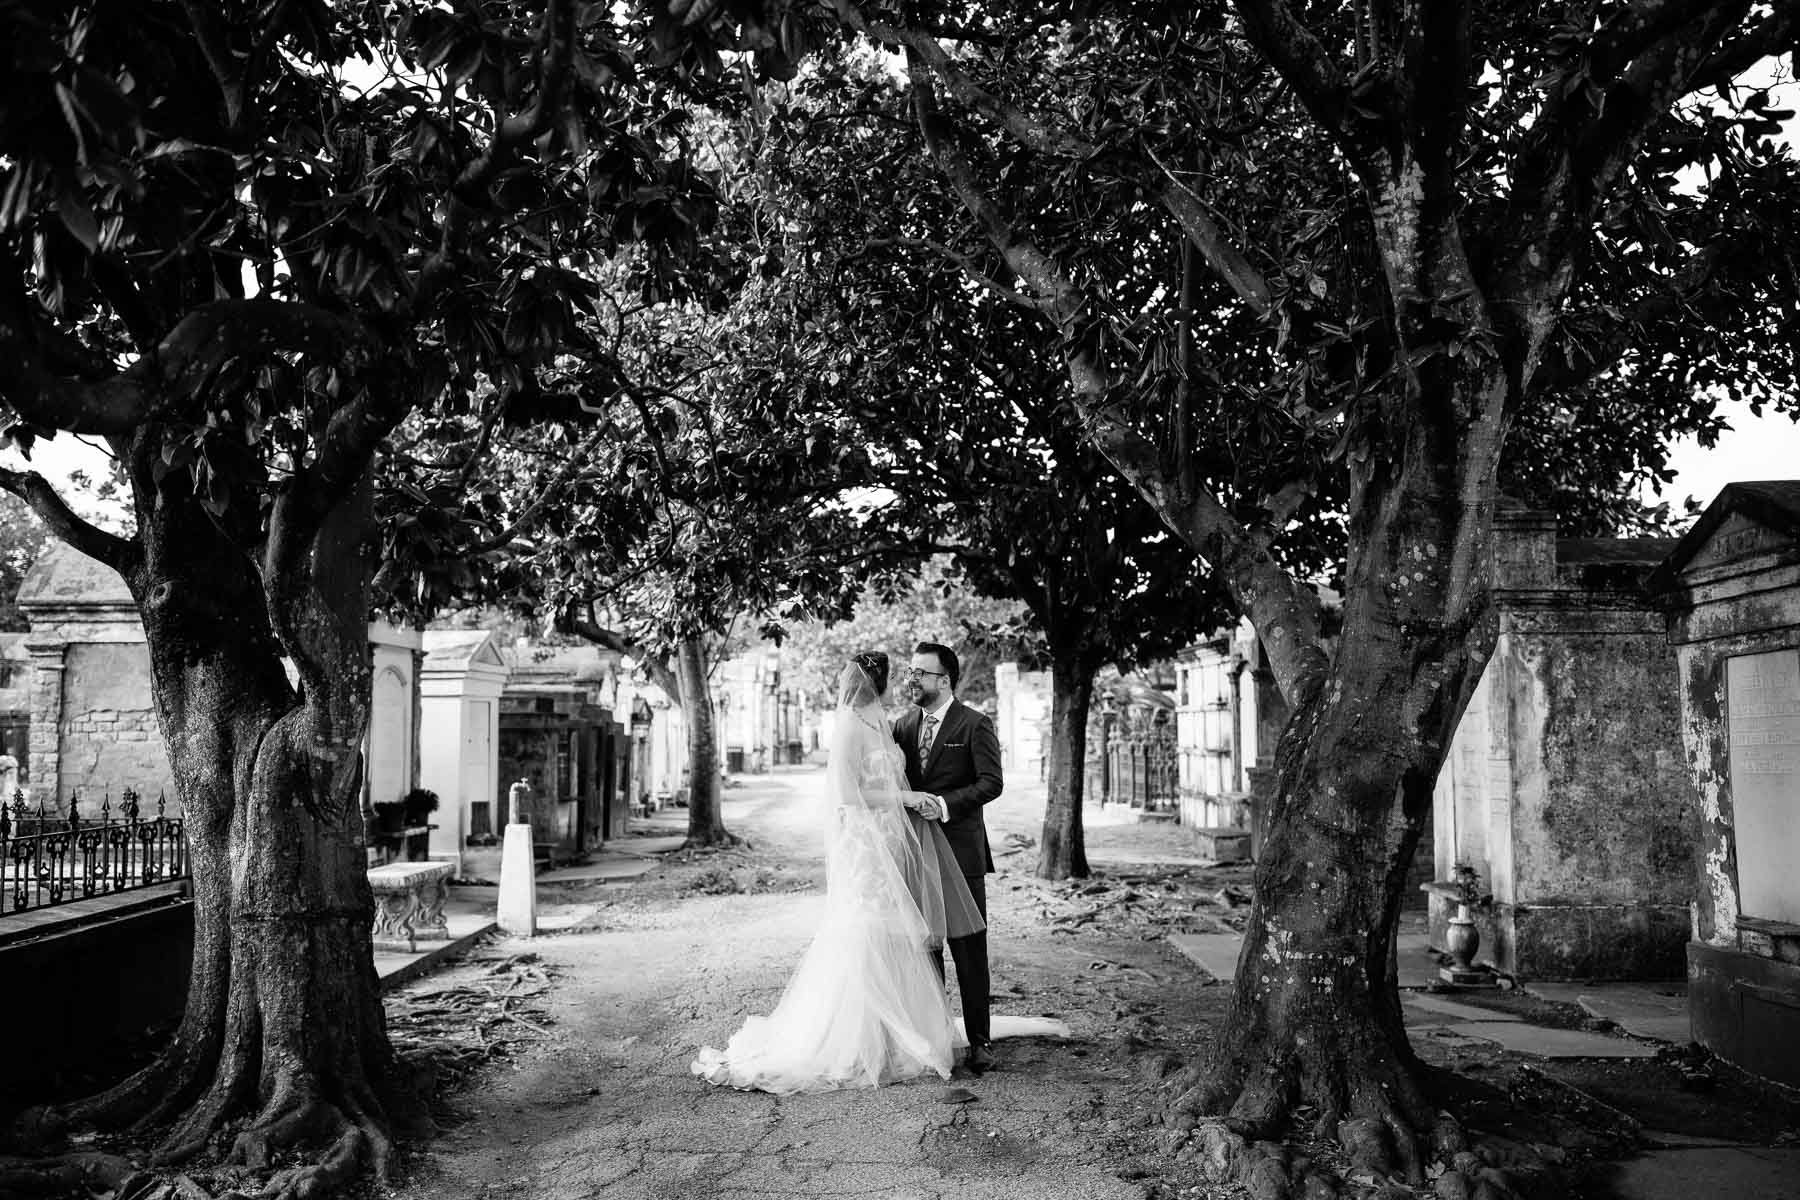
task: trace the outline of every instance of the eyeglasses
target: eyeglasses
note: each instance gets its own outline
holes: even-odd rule
[[[943,678],[948,678],[948,673],[940,671],[933,671],[916,668],[909,668],[910,672],[916,676],[937,676]]]

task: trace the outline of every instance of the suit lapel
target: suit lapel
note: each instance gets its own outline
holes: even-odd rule
[[[946,710],[943,718],[934,736],[928,757],[921,765],[921,774],[926,776],[936,761],[946,741],[953,721],[961,702],[954,700]],[[923,717],[921,709],[921,722]],[[916,735],[914,741],[916,747]]]

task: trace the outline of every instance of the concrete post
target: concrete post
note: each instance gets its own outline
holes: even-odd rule
[[[497,920],[502,931],[523,936],[535,936],[537,920],[532,826],[525,808],[530,786],[522,779],[509,787],[509,819],[504,836]]]

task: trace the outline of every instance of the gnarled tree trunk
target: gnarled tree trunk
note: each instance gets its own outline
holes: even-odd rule
[[[1084,799],[1087,722],[1093,691],[1093,673],[1079,653],[1061,652],[1052,661],[1051,743],[1048,770],[1048,796],[1037,867],[1037,876],[1047,879],[1086,878],[1090,872],[1085,850],[1082,807]]]
[[[299,1148],[313,1161],[276,1171],[266,1194],[283,1199],[327,1194],[368,1165],[385,1175],[394,1123],[420,1114],[387,1039],[370,939],[373,916],[360,803],[360,752],[368,715],[371,668],[367,639],[367,487],[332,510],[287,561],[264,569],[221,536],[194,503],[139,489],[140,559],[125,572],[146,626],[155,698],[176,789],[186,808],[194,874],[196,942],[187,1006],[177,1035],[160,1059],[108,1092],[56,1114],[58,1123],[160,1127],[173,1120],[158,1159],[177,1163],[219,1146],[233,1162],[260,1168]],[[300,686],[290,685],[282,660],[285,650],[297,665]]]
[[[687,846],[712,846],[736,844],[739,840],[727,831],[722,820],[722,778],[719,761],[716,721],[708,671],[708,658],[705,638],[683,639],[677,651],[677,670],[680,687],[680,700],[686,726],[690,774]]]

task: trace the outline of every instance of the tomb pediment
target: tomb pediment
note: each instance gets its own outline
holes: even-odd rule
[[[439,674],[480,673],[506,673],[508,665],[491,631],[476,629],[452,630],[425,630],[422,637],[425,654],[424,670],[429,673]]]
[[[21,581],[16,602],[23,607],[42,611],[63,608],[125,607],[135,610],[135,604],[123,579],[115,570],[60,541],[52,540]]]
[[[1732,483],[1725,487],[1657,569],[1650,582],[1656,591],[1675,586],[1681,576],[1792,548],[1800,549],[1800,480]]]

